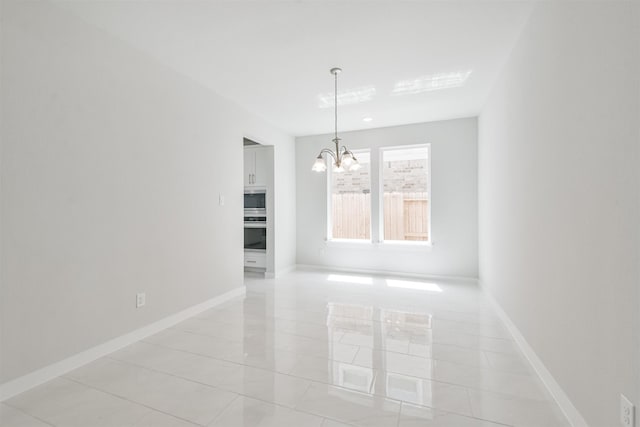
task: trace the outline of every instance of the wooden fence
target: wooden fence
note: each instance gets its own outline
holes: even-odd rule
[[[341,194],[333,194],[332,201],[332,211],[333,225],[332,236],[335,238],[350,239],[370,239],[370,194],[358,193],[343,193]]]
[[[428,201],[425,193],[409,193],[392,192],[384,194],[383,206],[384,212],[384,240],[406,240],[423,241],[428,240]],[[358,239],[370,239],[370,194],[356,193],[344,193],[342,194],[334,194],[332,198],[333,238]]]

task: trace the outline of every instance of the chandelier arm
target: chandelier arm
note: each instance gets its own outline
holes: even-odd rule
[[[347,146],[342,146],[341,151],[343,156],[345,152],[346,153],[350,154],[353,160],[357,163],[357,159],[353,152],[346,147]]]
[[[325,154],[329,154],[334,160],[336,162],[338,162],[338,158],[336,156],[333,152],[333,151],[327,148],[325,148],[320,151],[319,155]]]
[[[339,150],[344,153],[345,152],[351,154],[353,157],[353,152],[346,147],[347,146],[341,146],[343,147]]]

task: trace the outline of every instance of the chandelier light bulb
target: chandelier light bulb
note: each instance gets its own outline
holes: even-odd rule
[[[341,162],[344,166],[345,168],[349,169],[349,168],[353,163],[353,157],[351,153],[347,151],[346,150],[343,154],[342,160]]]
[[[322,172],[326,171],[327,167],[326,168],[326,163],[322,155],[319,155],[316,159],[312,168],[313,171],[318,172]]]

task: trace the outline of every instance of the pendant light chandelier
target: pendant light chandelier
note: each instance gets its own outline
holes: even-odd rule
[[[333,150],[326,148],[320,151],[312,168],[313,171],[320,172],[326,171],[327,166],[324,154],[330,156],[333,161],[332,169],[334,172],[355,171],[361,167],[353,153],[344,146],[339,147],[340,138],[338,138],[337,125],[338,117],[337,108],[338,110],[337,81],[338,75],[342,70],[336,67],[331,69],[330,73],[334,75],[335,85],[334,107],[335,109],[335,130],[333,141],[335,145],[335,153]]]

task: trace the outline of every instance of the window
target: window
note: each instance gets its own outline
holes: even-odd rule
[[[335,239],[371,240],[371,189],[370,156],[369,150],[353,152],[361,166],[360,170],[339,173],[332,170],[329,174],[330,183],[329,206],[330,221],[329,232],[329,237]]]
[[[431,242],[431,177],[430,146],[426,144],[353,151],[361,166],[358,171],[342,172],[328,171],[328,219],[327,235],[330,240],[353,240],[361,242],[380,242],[414,244],[425,244]],[[375,197],[370,197],[372,188]],[[372,174],[371,167],[378,172]],[[372,212],[380,214],[372,216]]]
[[[391,148],[382,149],[381,163],[383,192],[382,196],[383,212],[383,241],[429,241],[429,212],[429,146],[418,146]]]

